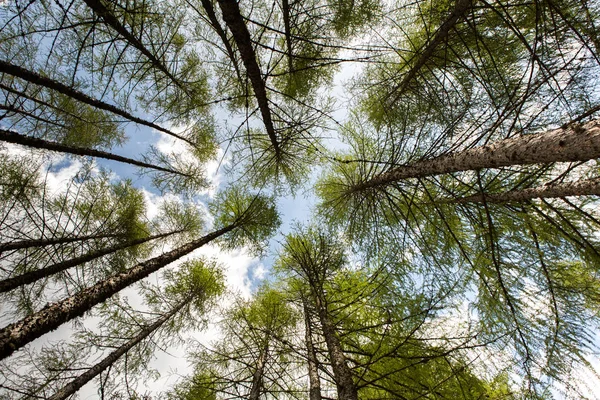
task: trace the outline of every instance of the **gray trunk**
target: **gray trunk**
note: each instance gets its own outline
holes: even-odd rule
[[[309,400],[321,400],[320,379],[318,373],[318,362],[312,339],[312,335],[311,322],[308,307],[305,299],[303,297],[303,306],[305,325],[305,341],[307,353],[309,384]]]
[[[101,361],[84,373],[80,375],[53,395],[47,400],[63,400],[75,393],[84,385],[105,370],[131,349],[161,326],[192,300],[189,298],[179,304],[174,308],[151,325],[143,329],[134,337],[114,351]]]
[[[536,198],[559,198],[571,196],[600,195],[600,178],[584,180],[575,182],[571,182],[517,190],[512,190],[504,193],[480,194],[454,199],[449,199],[443,202],[462,204],[467,203],[484,203],[482,202],[493,203],[526,202]]]
[[[116,274],[59,302],[48,305],[41,310],[15,323],[11,324],[0,330],[0,359],[4,359],[20,348],[35,339],[57,328],[64,323],[83,314],[94,306],[104,301],[121,290],[193,251],[235,228],[237,225],[230,225],[164,254],[141,263],[124,272]]]
[[[513,138],[499,141],[495,143],[437,157],[430,160],[419,161],[412,164],[396,167],[354,187],[351,191],[356,191],[383,186],[406,179],[423,177],[462,171],[518,165],[525,165],[542,163],[586,161],[600,157],[600,120],[594,120],[582,125],[574,124],[544,133],[520,136]]]
[[[315,299],[317,310],[322,327],[324,336],[328,350],[336,384],[339,400],[358,400],[357,390],[353,380],[351,371],[347,364],[341,345],[334,326],[322,301],[318,295],[314,295]]]
[[[0,293],[6,292],[20,286],[32,283],[38,280],[79,265],[84,264],[93,260],[112,253],[156,239],[166,237],[183,231],[178,231],[156,235],[144,238],[132,240],[116,244],[110,247],[94,251],[72,259],[61,262],[17,276],[0,281]]]
[[[251,400],[258,400],[260,395],[263,380],[264,370],[268,356],[269,347],[268,342],[262,350],[257,361],[256,369],[253,376],[252,384],[248,399]]]

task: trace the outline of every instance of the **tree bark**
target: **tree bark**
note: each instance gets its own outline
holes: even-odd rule
[[[87,371],[80,375],[49,398],[48,400],[63,400],[75,393],[84,385],[105,370],[131,349],[160,327],[190,302],[193,298],[187,298],[151,325],[143,329],[134,337],[121,346]]]
[[[542,163],[586,161],[600,157],[600,120],[593,120],[583,125],[573,124],[567,127],[556,129],[545,133],[526,135],[499,141],[495,143],[437,157],[430,160],[425,160],[394,168],[352,188],[352,192],[384,186],[405,179],[416,178],[462,171],[518,165],[525,165]]]
[[[513,202],[526,202],[538,198],[561,198],[571,196],[600,195],[600,178],[594,178],[575,182],[571,182],[517,190],[513,190],[502,193],[482,193],[454,199],[447,199],[443,202],[460,204],[471,203],[483,203],[483,202],[499,204]]]
[[[318,373],[318,362],[312,338],[312,334],[311,323],[308,306],[305,298],[302,298],[303,305],[305,328],[305,341],[307,353],[309,384],[309,400],[321,400],[320,379]]]
[[[265,83],[261,75],[260,69],[257,62],[255,53],[249,32],[242,17],[237,0],[218,0],[219,5],[224,19],[230,31],[232,32],[234,40],[238,48],[256,97],[266,130],[274,149],[276,157],[279,158],[280,152],[279,144],[272,120],[266,89]]]
[[[0,73],[5,73],[19,78],[31,83],[59,92],[81,102],[102,110],[108,111],[112,113],[123,117],[130,121],[152,128],[184,141],[194,146],[195,144],[191,141],[169,130],[151,122],[134,116],[126,111],[97,99],[91,97],[84,93],[74,89],[60,82],[46,77],[34,72],[25,69],[7,62],[0,60]]]
[[[101,234],[99,235],[91,235],[67,237],[44,238],[38,239],[32,239],[16,241],[12,242],[0,243],[0,254],[5,251],[17,250],[34,247],[41,247],[59,244],[71,243],[81,241],[96,239],[113,238],[119,236],[116,234]]]
[[[264,370],[268,356],[269,347],[268,340],[267,343],[260,353],[255,372],[253,373],[253,377],[251,389],[248,398],[250,400],[258,400],[260,395],[263,380]]]
[[[227,54],[231,60],[233,64],[236,74],[238,78],[239,82],[242,82],[241,74],[239,68],[233,49],[230,42],[217,17],[213,5],[212,0],[201,0],[202,5],[213,28],[217,34],[221,39],[225,47]]]
[[[145,238],[132,240],[106,248],[94,251],[78,257],[51,265],[47,267],[25,273],[21,275],[0,281],[0,293],[6,292],[14,289],[20,286],[32,283],[38,280],[79,265],[89,262],[93,260],[126,248],[142,244],[152,240],[166,237],[183,231],[179,230],[173,232],[155,235]]]
[[[392,93],[396,93],[392,102],[393,104],[402,95],[410,83],[415,77],[419,71],[432,56],[435,50],[448,36],[449,32],[466,13],[472,7],[472,3],[477,0],[458,0],[452,13],[439,28],[432,40],[428,42],[415,63],[405,75],[400,84],[393,89]]]
[[[159,256],[138,264],[125,272],[116,274],[74,295],[59,302],[48,305],[41,310],[15,323],[11,324],[0,330],[0,360],[6,358],[18,349],[35,339],[57,328],[64,323],[83,314],[94,306],[104,301],[119,291],[195,250],[237,227],[236,223],[208,234],[201,238]]]
[[[287,50],[288,70],[289,74],[294,72],[293,64],[292,47],[291,35],[290,12],[290,6],[288,0],[282,0],[282,10],[284,25],[284,33],[286,44]]]
[[[314,297],[325,340],[330,358],[335,379],[339,400],[358,400],[357,390],[353,380],[351,371],[347,364],[341,344],[327,310],[322,300],[318,294],[314,293]]]
[[[136,160],[100,150],[66,145],[50,141],[21,134],[0,128],[0,141],[3,141],[29,147],[71,154],[81,156],[88,156],[116,161],[145,168],[171,173],[182,176],[190,176],[181,172]]]

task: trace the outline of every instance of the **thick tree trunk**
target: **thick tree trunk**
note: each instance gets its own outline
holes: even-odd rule
[[[22,240],[12,242],[0,243],[0,254],[5,251],[9,251],[35,247],[41,247],[53,245],[71,243],[81,241],[97,239],[112,238],[117,237],[117,234],[101,234],[97,235],[90,235],[67,237],[60,237],[36,239]]]
[[[176,314],[193,299],[190,298],[183,301],[155,322],[142,330],[134,337],[114,351],[101,361],[84,373],[80,375],[49,398],[49,400],[63,400],[75,393],[84,385],[105,370],[131,349],[160,327],[167,321]]]
[[[110,247],[94,251],[78,257],[51,265],[47,267],[25,273],[21,275],[0,281],[0,293],[6,292],[14,289],[20,286],[32,283],[38,280],[79,265],[82,265],[93,260],[126,248],[142,244],[152,240],[169,236],[181,232],[181,230],[168,233],[155,235],[145,238],[138,239],[116,244]]]
[[[57,303],[50,304],[41,310],[27,317],[0,330],[0,360],[5,358],[21,347],[44,334],[57,328],[64,323],[83,314],[94,306],[104,301],[126,287],[142,279],[226,233],[236,228],[237,225],[233,224],[218,230],[178,248],[141,263],[124,272],[112,276]]]
[[[305,299],[303,298],[303,305],[305,328],[305,341],[307,353],[309,385],[309,400],[321,400],[320,379],[318,373],[318,362],[312,338],[311,319],[310,320],[309,310]]]
[[[340,341],[324,304],[318,294],[314,294],[315,301],[317,310],[322,327],[323,333],[327,347],[335,379],[339,400],[358,400],[357,390],[353,380],[351,371],[347,364]]]
[[[111,27],[127,40],[127,42],[134,47],[150,60],[153,66],[165,74],[168,78],[172,80],[175,85],[187,93],[185,86],[181,84],[178,79],[174,77],[164,64],[151,52],[144,46],[142,42],[126,29],[103,3],[101,0],[84,0],[87,5],[100,17]]]
[[[391,93],[395,95],[392,102],[396,102],[403,93],[422,67],[423,67],[432,56],[438,46],[446,40],[450,31],[466,13],[471,8],[473,3],[475,0],[457,0],[454,10],[451,14],[438,29],[434,37],[425,46],[411,68],[404,76],[404,77],[400,83]]]
[[[242,82],[241,74],[239,68],[236,57],[230,42],[216,15],[213,5],[212,0],[201,0],[202,5],[208,17],[212,27],[220,38],[224,45],[228,56],[232,62],[237,76],[239,81]]]
[[[600,178],[584,180],[575,182],[571,182],[517,190],[513,190],[503,193],[481,194],[477,194],[460,198],[446,200],[443,202],[460,204],[471,203],[495,203],[526,202],[538,198],[559,198],[571,196],[600,195]]]
[[[412,164],[396,167],[352,188],[353,192],[384,186],[405,179],[416,178],[462,171],[518,165],[524,165],[542,163],[586,161],[600,157],[600,120],[594,120],[582,125],[575,124],[544,133],[521,136],[499,141],[495,143],[437,157],[433,159],[421,161]]]
[[[60,152],[81,156],[88,156],[116,161],[140,167],[152,169],[184,176],[190,176],[178,171],[166,168],[125,157],[103,151],[92,149],[66,145],[20,134],[12,131],[6,130],[0,128],[0,141],[12,143],[34,148]]]
[[[266,130],[274,149],[277,158],[279,158],[280,152],[279,144],[272,120],[266,89],[265,83],[261,75],[260,69],[257,62],[255,53],[249,32],[242,17],[237,0],[218,0],[219,5],[222,12],[223,18],[233,35],[234,40],[238,48],[256,97]]]
[[[252,386],[248,398],[250,400],[258,400],[260,395],[262,384],[265,366],[268,358],[269,347],[268,340],[267,343],[261,352],[257,361],[256,369],[253,375]]]
[[[171,131],[153,123],[134,116],[126,111],[97,99],[95,99],[62,83],[9,63],[4,61],[0,61],[0,73],[5,73],[24,80],[31,83],[51,89],[96,108],[107,111],[123,117],[130,121],[146,126],[150,127],[186,142],[194,146],[193,142]]]

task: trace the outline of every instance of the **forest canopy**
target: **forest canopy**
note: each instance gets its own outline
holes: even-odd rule
[[[0,2],[0,399],[344,399],[574,399],[599,397],[600,267],[600,3],[595,0],[415,0],[164,0],[6,0]]]

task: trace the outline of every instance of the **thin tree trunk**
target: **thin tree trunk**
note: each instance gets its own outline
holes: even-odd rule
[[[318,294],[314,294],[315,301],[329,355],[336,383],[339,400],[358,400],[357,390],[353,380],[351,371],[347,364],[341,345],[334,326],[322,301]]]
[[[47,267],[25,273],[21,275],[0,281],[0,293],[6,292],[14,289],[20,286],[32,283],[40,279],[45,278],[62,271],[84,264],[93,260],[120,250],[145,243],[152,240],[166,237],[183,231],[179,230],[173,232],[155,235],[145,238],[131,240],[123,243],[119,243],[110,247],[94,251],[78,257],[51,265]]]
[[[526,202],[538,198],[561,198],[571,196],[600,195],[600,178],[595,178],[580,181],[548,185],[539,187],[508,191],[503,193],[482,193],[460,198],[443,200],[443,202],[460,204],[471,203],[484,203],[482,202],[501,204],[499,203],[520,202]]]
[[[0,360],[6,358],[18,349],[35,339],[57,328],[64,323],[83,314],[94,306],[104,301],[119,291],[195,250],[237,227],[235,223],[173,250],[139,264],[124,272],[116,274],[59,302],[48,305],[41,310],[27,317],[0,330]]]
[[[17,250],[34,247],[41,247],[59,244],[71,243],[81,241],[96,239],[114,238],[118,236],[118,234],[100,234],[98,235],[90,235],[67,237],[58,237],[50,238],[32,239],[16,241],[12,242],[0,243],[0,254],[5,251]]]
[[[29,147],[71,154],[81,156],[88,156],[116,161],[145,168],[171,173],[182,176],[190,176],[181,172],[151,164],[99,150],[62,144],[21,134],[0,128],[0,141],[3,141]]]
[[[305,328],[305,341],[307,352],[309,387],[309,400],[321,400],[320,379],[318,373],[318,363],[312,337],[311,323],[308,306],[305,298],[302,298],[303,305]]]
[[[126,111],[97,99],[93,98],[82,92],[76,90],[58,81],[46,77],[34,72],[25,69],[7,62],[0,60],[0,73],[5,73],[19,78],[34,84],[59,92],[81,102],[89,105],[93,107],[107,111],[123,117],[130,121],[146,126],[150,127],[186,142],[194,146],[195,144],[191,141],[169,130],[151,122],[134,116]]]
[[[226,49],[227,54],[233,64],[236,74],[240,83],[242,80],[241,75],[236,57],[230,42],[216,15],[213,5],[212,0],[201,0],[202,5],[213,28],[217,34],[221,39]],[[187,3],[191,5],[189,1]]]
[[[224,19],[233,36],[241,55],[241,57],[252,85],[267,132],[274,149],[276,157],[279,158],[280,152],[279,144],[272,120],[266,89],[265,83],[261,75],[260,69],[257,62],[255,53],[249,32],[242,17],[237,0],[218,0],[219,5]]]
[[[263,380],[264,370],[268,356],[269,346],[268,342],[262,350],[257,361],[256,369],[253,375],[252,386],[248,398],[250,400],[258,400],[260,395]]]
[[[288,68],[289,73],[294,72],[293,68],[292,45],[291,38],[290,11],[289,0],[282,0],[282,10],[284,25],[284,32],[287,50]]]
[[[526,135],[499,141],[495,143],[437,157],[430,160],[419,161],[412,164],[396,167],[350,189],[354,192],[370,188],[380,187],[406,179],[423,177],[462,171],[518,165],[525,165],[541,163],[586,161],[600,157],[600,120],[593,120],[583,125],[573,124],[567,127],[553,130],[545,133]]]
[[[179,304],[148,327],[144,328],[134,337],[121,346],[87,371],[80,375],[49,398],[48,400],[63,400],[75,393],[84,385],[105,370],[131,349],[160,327],[177,313],[193,299],[189,298]]]
[[[187,90],[178,79],[174,77],[164,64],[151,52],[145,47],[143,43],[130,32],[118,20],[104,4],[99,0],[84,0],[87,5],[111,27],[123,37],[134,47],[149,59],[153,65],[155,67],[166,75],[174,84],[188,94]]]
[[[432,56],[437,47],[447,38],[450,31],[466,13],[472,7],[472,3],[477,0],[457,0],[454,10],[439,28],[431,41],[429,41],[414,64],[406,74],[400,83],[392,92],[395,96],[392,102],[396,102],[400,96],[404,93],[410,83],[415,77],[420,70]]]

